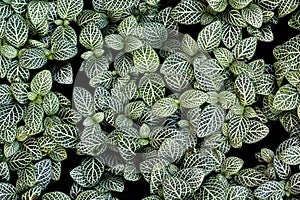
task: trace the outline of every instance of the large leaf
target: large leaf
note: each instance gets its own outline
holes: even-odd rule
[[[21,54],[20,61],[20,65],[25,68],[32,69],[37,69],[42,67],[47,63],[47,59],[43,50],[39,49],[27,49]]]
[[[255,52],[257,44],[257,39],[253,37],[250,37],[242,40],[234,47],[232,52],[236,59],[241,60],[250,60],[253,56]]]
[[[192,24],[196,24],[200,22],[203,11],[204,13],[205,6],[200,2],[199,2],[192,0],[187,0],[181,2],[174,7],[171,13],[171,15],[175,21],[179,22],[178,23],[190,25]]]
[[[299,165],[300,163],[300,146],[291,146],[284,150],[283,151],[280,155],[280,160],[281,160],[285,163],[289,165]]]
[[[71,20],[75,19],[82,10],[83,8],[83,4],[84,4],[83,0],[58,0],[57,3],[57,12],[60,17],[61,18],[67,20]]]
[[[209,25],[208,25],[201,30],[198,36],[197,42],[200,49],[201,50],[209,52],[213,51],[214,49],[218,47],[221,41],[222,33],[222,26],[220,21],[215,21],[217,22],[214,22]]]
[[[0,105],[0,130],[5,130],[16,124],[21,120],[23,116],[24,110],[20,105],[14,103],[10,103],[5,105],[3,104]]]
[[[296,88],[289,84],[283,85],[285,86],[280,87],[275,96],[273,103],[274,108],[276,109],[285,111],[286,110],[291,110],[297,107],[298,99],[299,101],[299,96],[298,92]]]
[[[73,82],[73,71],[72,67],[70,63],[67,63],[63,65],[58,65],[53,68],[52,73],[53,77],[53,81],[55,81],[61,84],[72,84]]]
[[[280,1],[278,9],[278,15],[279,15],[278,17],[280,18],[285,16],[291,13],[298,8],[299,4],[299,1],[295,0],[289,0],[287,1]]]
[[[180,103],[181,106],[185,108],[195,108],[200,106],[208,99],[208,95],[205,93],[199,90],[188,90],[181,94],[181,95],[179,99]]]
[[[254,196],[257,198],[262,199],[266,199],[274,195],[280,194],[278,195],[283,196],[284,194],[284,183],[280,182],[273,181],[269,181],[265,183],[264,183],[254,190]]]
[[[28,153],[24,151],[17,151],[16,153],[9,158],[9,160],[8,164],[10,169],[13,170],[19,170],[23,169],[29,165],[31,161],[31,155]]]
[[[103,38],[101,30],[93,23],[88,23],[82,30],[79,36],[79,40],[82,45],[86,48],[91,50],[98,49],[102,48],[103,44]]]
[[[256,28],[260,28],[262,26],[263,20],[263,14],[262,10],[258,5],[254,4],[250,4],[245,8],[241,10],[241,13],[244,18],[245,19],[247,23]]]
[[[37,184],[38,184],[43,188],[41,189],[45,189],[50,182],[51,180],[52,174],[51,172],[52,168],[52,164],[50,160],[49,159],[45,159],[38,162],[34,165],[35,171],[35,176]]]
[[[82,161],[81,166],[82,173],[85,178],[91,185],[95,185],[99,182],[102,175],[104,171],[104,164],[99,159],[95,158],[89,158]]]
[[[141,73],[151,72],[155,72],[158,68],[160,64],[160,62],[159,58],[157,54],[151,46],[147,45],[145,45],[145,46],[135,51],[134,50],[133,59],[135,68]]]
[[[244,74],[242,74],[238,76],[235,81],[235,87],[239,93],[240,101],[243,105],[250,105],[254,103],[255,101],[255,88],[253,83],[249,77]]]
[[[293,174],[289,179],[288,188],[290,193],[293,194],[299,194],[300,192],[300,173],[295,173],[297,174]]]
[[[73,57],[77,54],[77,49],[76,45],[71,42],[72,41],[66,40],[62,40],[64,41],[58,41],[52,44],[51,50],[53,58],[54,59],[61,61],[64,61],[69,59]]]
[[[246,187],[255,187],[260,185],[266,182],[268,179],[263,173],[251,168],[249,168],[241,170],[237,176],[235,176],[235,180],[240,184]]]
[[[16,189],[12,184],[8,183],[2,183],[1,181],[0,186],[0,199],[11,200],[17,200],[18,198],[17,194]]]
[[[43,20],[47,18],[48,13],[50,9],[50,4],[49,6],[48,2],[42,1],[30,1],[28,4],[28,11],[29,17],[32,23],[36,25],[39,25]]]
[[[260,122],[255,120],[250,120],[250,125],[249,129],[244,138],[243,142],[247,144],[252,144],[262,140],[263,139],[267,136],[269,132],[269,128],[267,126]]]
[[[28,106],[24,115],[24,121],[26,125],[27,126],[34,131],[40,132],[43,128],[44,112],[43,108],[41,104],[38,104],[34,102],[31,102]]]
[[[242,167],[244,163],[245,162],[241,159],[237,157],[227,157],[223,163],[222,162],[221,168],[221,172],[227,177],[231,176],[232,175],[237,174]]]
[[[173,114],[177,110],[179,106],[174,99],[170,98],[163,98],[159,100],[152,106],[152,112],[156,115],[160,117],[167,117]]]
[[[191,191],[191,189],[189,185],[184,181],[181,179],[174,177],[169,177],[164,181],[163,186],[164,197],[167,199],[173,200],[178,199],[182,199],[188,195]]]
[[[249,130],[250,126],[250,120],[244,117],[234,116],[236,117],[231,118],[228,124],[228,133],[230,144],[235,148],[240,148],[242,147],[242,143],[244,139],[245,136]]]
[[[200,195],[196,198],[201,199],[220,200],[225,200],[226,198],[226,193],[225,188],[219,180],[215,177],[209,177],[209,178],[205,180],[200,189]]]
[[[42,200],[59,200],[57,199],[62,200],[71,200],[71,198],[67,195],[65,193],[59,192],[51,192],[47,193],[42,196]]]
[[[52,76],[50,71],[48,70],[43,70],[35,75],[31,82],[30,87],[33,93],[38,94],[44,96],[48,93],[49,93],[52,87]]]
[[[103,8],[101,9],[109,10],[118,11],[127,9],[134,6],[135,4],[136,6],[139,1],[135,0],[96,0],[92,2],[94,2],[94,6],[99,7]],[[99,6],[96,6],[97,5]]]
[[[92,115],[95,111],[94,102],[93,98],[89,91],[84,88],[80,87],[76,87],[75,86],[73,95],[74,101],[75,106],[78,112],[85,117]]]
[[[6,27],[6,38],[8,42],[12,45],[17,48],[24,46],[28,38],[28,27],[25,22],[23,18],[19,15],[12,15],[7,22]]]
[[[66,148],[74,148],[77,143],[78,138],[77,135],[78,130],[77,129],[75,126],[66,124],[60,124],[52,126],[49,130],[49,134],[52,136],[56,143]]]
[[[199,120],[199,123],[197,129],[197,136],[200,137],[204,137],[214,133],[220,130],[225,118],[225,113],[223,109],[219,106],[215,105],[209,105],[205,107],[201,113]]]

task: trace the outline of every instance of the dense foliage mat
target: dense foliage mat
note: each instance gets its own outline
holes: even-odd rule
[[[0,127],[0,199],[7,200],[23,199],[28,200],[80,200],[121,199],[127,183],[145,180],[150,193],[143,195],[144,200],[202,199],[207,200],[259,200],[300,199],[300,33],[300,0],[184,0],[180,1],[150,0],[59,0],[55,1],[37,0],[0,0]],[[257,160],[253,167],[244,166],[246,161],[230,154],[246,145],[254,146],[268,136],[271,123],[278,123],[290,135],[275,149],[263,148],[253,155]],[[273,49],[274,63],[266,63],[263,55],[259,58],[253,58],[260,44],[276,41],[273,30],[283,18],[288,18],[288,26],[298,33]],[[50,192],[46,187],[67,172],[74,182],[66,194],[59,187]],[[65,172],[63,164],[71,151],[76,151],[77,166],[69,160],[72,170]],[[58,89],[68,84],[73,90],[72,97],[67,90]]]

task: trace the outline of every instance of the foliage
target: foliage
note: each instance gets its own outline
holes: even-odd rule
[[[32,1],[18,0],[9,1],[3,0],[0,4],[0,78],[7,80],[0,87],[0,199],[82,200],[89,199],[117,199],[116,194],[124,191],[126,181],[137,181],[144,178],[148,183],[151,195],[144,200],[177,199],[300,199],[300,137],[299,133],[300,121],[300,59],[300,34],[273,48],[273,52],[276,62],[267,65],[263,59],[254,58],[260,43],[274,41],[272,29],[285,15],[289,17],[288,25],[296,30],[300,29],[299,4],[298,0],[190,0],[178,1],[175,6],[164,8],[159,0],[92,0],[92,8],[86,9],[83,0]],[[246,145],[254,145],[265,138],[269,133],[268,121],[278,121],[291,136],[274,150],[263,148],[255,154],[259,164],[251,168],[245,168],[243,159],[226,154],[233,148],[238,149]],[[58,191],[44,192],[50,182],[59,180],[63,169],[62,164],[67,158],[68,149],[75,149],[83,158],[79,166],[74,166],[69,173],[74,182],[68,195]],[[73,103],[63,94],[55,91],[54,84],[73,84],[73,60],[83,58],[79,73],[89,81],[74,86]],[[198,29],[196,38],[179,32],[181,26],[196,25]],[[15,172],[17,176],[17,182],[11,180]]]

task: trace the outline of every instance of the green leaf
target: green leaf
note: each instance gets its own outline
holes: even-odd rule
[[[167,117],[173,114],[178,108],[179,107],[175,100],[171,98],[163,98],[159,100],[152,106],[152,112],[156,115],[160,117]]]
[[[144,39],[151,47],[156,48],[161,48],[161,47],[166,40],[167,42],[168,34],[166,27],[162,24],[154,22],[150,22],[152,23],[146,23],[143,27],[143,35]]]
[[[38,162],[34,165],[35,171],[35,175],[36,183],[40,185],[42,188],[43,191],[51,181],[52,173],[51,174],[52,168],[52,164],[50,160],[49,159],[45,159]]]
[[[119,192],[123,192],[124,190],[124,182],[122,178],[118,176],[110,174],[105,174],[104,178],[102,179],[101,180],[99,184],[105,189],[111,191]]]
[[[250,0],[229,0],[229,3],[233,8],[237,9],[241,9],[245,7],[251,2],[253,1]]]
[[[50,4],[49,6],[48,2],[40,1],[32,1],[28,3],[28,11],[29,17],[32,23],[36,25],[39,25],[43,20],[47,18],[48,13],[50,9]]]
[[[174,176],[183,180],[188,184],[190,188],[194,191],[200,188],[201,185],[204,179],[205,174],[201,168],[184,168],[186,169],[182,169],[176,173],[175,174]]]
[[[53,58],[54,59],[60,61],[64,61],[69,59],[73,57],[77,54],[77,47],[72,42],[68,40],[63,40],[65,41],[58,41],[52,44],[51,50]]]
[[[236,78],[235,83],[235,87],[238,92],[240,100],[240,101],[242,104],[243,105],[252,105],[256,101],[255,97],[256,93],[255,92],[255,88],[253,83],[249,77],[244,74],[241,74]]]
[[[74,148],[77,143],[78,138],[77,135],[78,130],[77,129],[75,126],[66,124],[60,124],[52,126],[49,130],[49,134],[52,136],[56,143],[66,148]]]
[[[13,9],[9,6],[10,5],[3,2],[1,2],[0,5],[0,19],[5,19],[12,15],[13,13]]]
[[[173,139],[166,139],[161,145],[158,151],[158,155],[159,157],[167,160],[171,163],[175,162],[176,161],[181,158],[182,155],[184,154],[185,150],[182,144]]]
[[[71,200],[71,198],[67,195],[65,193],[59,192],[51,192],[47,193],[42,196],[42,200],[59,200],[57,199],[62,200]]]
[[[253,4],[249,4],[248,6],[241,10],[241,14],[244,18],[247,23],[256,28],[260,28],[262,26],[263,20],[263,13],[261,8],[257,5],[252,3]]]
[[[249,129],[244,138],[243,142],[247,144],[251,144],[256,143],[260,141],[265,138],[268,134],[269,132],[269,128],[267,126],[260,122],[254,120],[250,120],[250,125]]]
[[[281,18],[291,13],[297,9],[299,5],[299,1],[295,0],[290,0],[286,1],[280,1],[278,8],[278,14],[279,16],[277,17]]]
[[[203,184],[201,186],[199,195],[197,198],[201,199],[220,200],[225,200],[226,198],[226,192],[225,188],[222,184],[218,179],[218,178],[212,176],[205,180]]]
[[[63,65],[58,65],[56,66],[52,69],[53,81],[55,81],[61,84],[72,84],[73,82],[73,71],[72,67],[70,63],[67,63]]]
[[[219,45],[221,41],[222,33],[222,26],[220,21],[216,21],[208,25],[201,30],[198,36],[197,42],[198,42],[199,49],[205,51],[210,52],[217,48]]]
[[[273,103],[274,108],[276,109],[285,111],[286,110],[291,110],[297,107],[299,98],[299,95],[296,88],[289,84],[287,84],[283,86],[279,88],[280,89],[276,92],[275,97]]]
[[[19,60],[21,66],[28,69],[36,69],[41,68],[47,63],[47,59],[43,50],[41,49],[27,49],[23,52],[22,53],[20,58],[20,62]]]
[[[244,117],[234,116],[236,117],[231,118],[228,124],[228,134],[230,143],[232,147],[236,148],[240,148],[242,147],[242,143],[244,139],[245,136],[249,130],[250,126],[250,120]]]
[[[299,194],[300,192],[300,173],[296,173],[292,175],[289,179],[288,185],[288,189],[291,194]]]
[[[72,20],[76,18],[83,9],[83,4],[84,4],[83,0],[58,0],[57,3],[57,12],[60,17],[61,18],[65,20]]]
[[[61,146],[57,146],[57,147],[53,149],[53,150],[49,155],[49,156],[53,161],[60,162],[66,159],[67,159],[67,154],[66,150],[62,147]]]
[[[280,182],[273,181],[269,181],[265,183],[264,183],[254,190],[254,196],[257,198],[262,199],[266,199],[274,195],[279,194],[281,196],[285,195],[284,194],[284,183]]]
[[[0,175],[1,173],[0,178],[0,180],[3,181],[10,181],[10,172],[7,162],[1,162],[0,165]]]
[[[86,48],[90,50],[99,49],[101,49],[103,45],[103,37],[100,29],[93,23],[88,23],[82,30],[79,36],[79,40],[82,45]]]
[[[25,104],[27,103],[29,99],[28,100],[27,93],[28,93],[30,89],[30,85],[27,83],[12,83],[10,88],[14,98],[15,98],[15,100],[19,102],[21,104]],[[7,100],[4,98],[2,98],[2,100]],[[6,103],[2,103],[0,104],[4,104]]]
[[[219,106],[215,105],[207,105],[203,110],[200,115],[197,130],[197,136],[201,138],[212,134],[220,130],[225,118],[225,114],[223,109]]]
[[[1,181],[0,186],[0,199],[11,200],[17,200],[18,198],[16,191],[16,189],[12,184],[8,183],[2,183]]]
[[[140,73],[144,73],[149,72],[147,73],[155,72],[158,68],[160,64],[159,56],[157,54],[151,46],[147,45],[145,45],[145,46],[135,51],[134,50],[133,57],[134,65]]]
[[[209,0],[207,1],[209,5],[214,11],[219,12],[223,12],[226,8],[228,4],[229,3],[225,0]]]
[[[11,127],[19,122],[22,118],[24,113],[24,108],[19,105],[14,103],[10,103],[10,104],[3,105],[2,103],[0,106],[0,130],[5,130]]]
[[[82,161],[81,166],[82,173],[85,178],[89,184],[94,185],[95,185],[99,182],[104,171],[104,164],[99,159],[95,158],[89,158]]]
[[[244,163],[245,162],[241,159],[237,157],[227,157],[223,163],[222,162],[221,168],[221,172],[227,177],[229,177],[235,174],[237,174],[242,167]]]
[[[242,169],[236,177],[235,175],[235,181],[236,181],[243,186],[248,187],[256,187],[265,183],[268,179],[262,172],[255,170],[257,169],[248,168],[246,169]]]
[[[208,99],[208,95],[205,93],[199,90],[191,90],[193,89],[185,91],[183,94],[181,94],[179,98],[180,104],[182,107],[187,108],[195,108],[200,106]]]
[[[100,0],[96,0],[97,4],[100,4],[102,9],[116,11],[125,10],[134,6],[135,5],[137,5],[138,1],[134,0],[106,0],[104,1]]]
[[[196,55],[197,54],[199,50],[197,42],[188,34],[184,34],[181,45],[181,47],[183,51],[183,52],[192,57]]]
[[[240,27],[232,25],[225,23],[223,25],[222,41],[225,46],[229,49],[231,49],[238,41],[241,35],[241,31],[242,29]]]
[[[14,171],[23,169],[29,165],[31,161],[31,155],[28,153],[24,151],[17,151],[16,153],[9,158],[9,160],[8,164],[10,169]]]
[[[49,93],[52,87],[52,76],[50,71],[48,70],[43,70],[35,75],[31,82],[30,87],[32,91],[33,92],[42,96],[44,96]]]
[[[191,0],[187,0],[181,2],[174,7],[171,12],[171,15],[174,20],[181,24],[191,25],[200,23],[201,18],[203,11],[204,13],[205,7],[203,3],[195,1]]]
[[[94,102],[93,98],[89,91],[84,88],[80,87],[76,87],[75,86],[73,95],[74,101],[75,106],[78,112],[85,117],[92,115],[95,111]]]
[[[77,45],[77,36],[78,38],[76,31],[69,25],[65,26],[58,26],[53,32],[51,36],[51,44],[57,43],[60,42],[69,41],[71,42],[75,45]]]
[[[300,163],[300,146],[291,146],[289,147],[282,151],[282,152],[279,157],[280,159],[281,160],[285,163],[289,165],[299,165]]]
[[[253,56],[255,52],[257,44],[257,39],[253,37],[250,37],[242,40],[234,47],[232,52],[234,56],[237,60],[250,60]]]
[[[227,199],[233,200],[231,199],[245,200],[251,198],[251,190],[250,190],[247,188],[240,186],[230,186],[227,192]]]
[[[15,14],[16,15],[12,15],[8,20],[6,26],[6,38],[8,42],[12,45],[17,48],[24,46],[28,38],[28,27],[25,22],[23,18],[19,15]]]
[[[170,200],[181,199],[185,198],[191,191],[191,189],[187,183],[181,179],[174,177],[168,177],[163,183],[163,193],[165,198]]]

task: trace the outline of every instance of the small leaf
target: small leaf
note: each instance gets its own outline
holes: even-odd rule
[[[35,75],[31,82],[30,87],[32,91],[33,92],[40,95],[44,96],[49,93],[52,87],[52,76],[50,71],[48,70],[43,70]]]
[[[283,86],[279,88],[279,89],[275,95],[275,97],[273,103],[274,108],[276,109],[285,111],[286,110],[291,110],[297,107],[297,104],[299,99],[299,95],[296,88],[289,84],[287,84]]]
[[[198,40],[197,40],[199,48],[202,50],[209,52],[213,51],[214,49],[218,47],[221,41],[222,31],[222,26],[220,21],[215,21],[217,22],[214,22],[209,25],[208,25],[201,30],[198,36]]]
[[[245,39],[244,39],[239,42],[233,49],[233,51],[232,51],[235,58],[239,60],[250,60],[253,56],[255,52],[257,45],[257,39],[253,38],[255,37],[250,37]]]
[[[58,0],[57,3],[57,12],[60,17],[61,18],[67,20],[71,20],[75,19],[82,10],[83,8],[83,4],[84,4],[83,0]]]
[[[175,100],[171,98],[163,98],[159,100],[152,106],[152,112],[156,115],[160,117],[167,117],[173,114],[178,108],[179,107]]]

